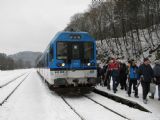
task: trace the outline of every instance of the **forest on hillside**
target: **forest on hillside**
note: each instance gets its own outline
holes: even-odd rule
[[[16,65],[16,63],[13,59],[9,57],[5,54],[4,53],[0,53],[0,70],[10,70],[20,67],[20,65],[19,67],[17,63]]]
[[[145,57],[144,52],[149,50],[149,54],[151,54],[159,49],[160,45],[160,0],[109,0],[105,1],[97,0],[99,1],[93,0],[92,4],[89,6],[89,10],[83,13],[78,13],[73,16],[72,17],[70,22],[66,28],[64,29],[68,32],[71,28],[75,31],[86,31],[90,33],[98,41],[99,45],[98,44],[99,49],[104,49],[103,52],[104,52],[108,55],[110,54],[123,57],[129,58],[132,56],[138,60],[141,56]],[[105,47],[101,48],[104,44],[105,44]]]
[[[0,53],[0,70],[6,70],[21,69],[32,68],[36,67],[36,63],[37,59],[43,54],[40,52],[24,51],[23,52],[19,52],[15,54],[9,55],[8,55],[4,53]]]

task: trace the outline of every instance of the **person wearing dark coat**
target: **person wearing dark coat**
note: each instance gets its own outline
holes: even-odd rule
[[[105,77],[107,66],[107,64],[103,66],[101,74],[102,74],[102,87],[103,85],[106,86]]]
[[[159,96],[158,100],[160,100],[160,61],[156,61],[155,64],[154,68],[153,69],[154,73],[155,81],[158,86],[158,98]],[[151,96],[154,98],[154,95]]]
[[[100,84],[101,80],[101,72],[102,70],[100,66],[99,65],[98,63],[97,68],[97,84]]]
[[[105,66],[103,66],[104,71],[103,69],[104,73],[104,86],[107,86],[107,81],[108,77],[107,76],[106,78],[107,74],[108,65],[107,62]]]
[[[141,83],[143,92],[143,101],[146,105],[147,103],[147,98],[148,92],[149,94],[151,80],[154,78],[154,75],[152,67],[150,66],[150,62],[148,58],[144,58],[143,64],[141,65],[140,66],[138,71],[141,79]]]
[[[120,81],[121,88],[122,90],[125,89],[126,90],[127,89],[126,85],[127,87],[126,83],[127,77],[127,67],[125,63],[120,63],[119,77]]]

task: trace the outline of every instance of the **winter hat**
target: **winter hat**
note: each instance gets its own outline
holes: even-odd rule
[[[144,58],[143,61],[145,62],[149,60],[148,58]]]

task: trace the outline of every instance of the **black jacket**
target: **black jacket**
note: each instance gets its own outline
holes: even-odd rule
[[[151,82],[152,78],[154,77],[154,73],[152,67],[149,65],[141,64],[143,65],[140,65],[138,72],[140,76],[143,75],[143,79],[142,82]]]
[[[153,69],[154,73],[154,75],[156,78],[156,84],[160,84],[160,64],[156,64]]]
[[[155,78],[156,77],[160,77],[160,64],[156,64],[153,69],[154,73]]]

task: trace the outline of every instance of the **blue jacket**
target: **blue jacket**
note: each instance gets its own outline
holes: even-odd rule
[[[137,74],[138,68],[136,65],[135,67],[131,66],[130,67],[129,75],[130,79],[138,79],[139,77],[138,72]]]

